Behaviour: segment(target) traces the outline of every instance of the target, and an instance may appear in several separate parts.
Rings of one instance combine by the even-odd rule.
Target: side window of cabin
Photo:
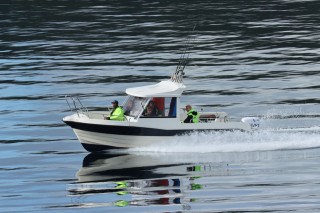
[[[151,102],[153,103],[157,110],[156,109],[157,114],[149,117],[172,117],[172,118],[176,117],[176,113],[177,111],[176,106],[177,102],[177,98],[173,97],[174,98],[170,97],[154,97],[153,99],[152,97],[148,105],[145,110],[144,116],[148,116],[147,113],[146,113]],[[151,114],[151,109],[150,112]]]
[[[165,115],[165,98],[161,97],[155,97],[153,98],[152,99],[152,100],[154,104],[158,111],[158,116],[160,117],[164,117]]]
[[[152,100],[157,108],[159,113],[158,112],[158,117],[176,117],[176,111],[177,98],[173,97],[155,97],[157,98],[152,98]]]
[[[177,98],[175,97],[170,98],[172,97],[168,98],[165,98],[165,116],[168,117],[176,117],[177,107]]]

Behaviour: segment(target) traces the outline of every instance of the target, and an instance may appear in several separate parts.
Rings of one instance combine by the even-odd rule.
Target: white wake
[[[258,131],[252,134],[240,132],[196,132],[185,135],[172,137],[165,141],[163,141],[153,145],[144,147],[130,149],[130,151],[139,152],[165,152],[188,153],[198,153],[221,152],[239,152],[256,151],[279,150],[302,149],[316,148],[320,146],[320,127],[313,127],[311,128],[294,129],[266,130]]]

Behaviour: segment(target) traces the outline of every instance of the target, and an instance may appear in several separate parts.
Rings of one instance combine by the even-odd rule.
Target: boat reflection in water
[[[228,163],[212,160],[212,155],[189,153],[191,154],[167,153],[163,154],[153,153],[137,153],[133,154],[123,153],[91,153],[84,158],[82,167],[76,174],[79,183],[70,184],[68,189],[71,196],[89,196],[87,197],[110,194],[112,196],[105,196],[112,200],[106,203],[89,204],[96,206],[114,205],[116,206],[139,205],[176,204],[180,204],[192,202],[193,198],[188,198],[188,191],[202,189],[202,184],[196,182],[201,177],[209,174],[222,175],[227,175],[228,171]],[[207,158],[211,158],[212,163],[207,163],[211,161]],[[183,206],[184,209],[189,207]]]
[[[178,204],[179,209],[189,209],[198,202],[213,202],[212,198],[220,200],[224,198],[231,201],[237,198],[237,194],[248,193],[259,178],[275,175],[284,170],[283,165],[287,168],[295,169],[294,159],[303,159],[308,155],[308,151],[294,150],[289,150],[290,155],[286,155],[285,151],[244,152],[222,153],[103,153],[92,153],[86,156],[83,161],[83,165],[76,174],[78,181],[68,186],[69,195],[82,200],[73,205],[84,207],[114,206],[113,208],[121,206],[139,206],[150,207],[154,205],[167,205],[169,209]],[[268,181],[264,179],[260,181]]]

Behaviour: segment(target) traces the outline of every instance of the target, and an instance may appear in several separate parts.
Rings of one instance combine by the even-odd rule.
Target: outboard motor
[[[256,117],[245,117],[241,119],[242,122],[247,123],[250,125],[253,130],[258,129],[260,126],[260,118]]]

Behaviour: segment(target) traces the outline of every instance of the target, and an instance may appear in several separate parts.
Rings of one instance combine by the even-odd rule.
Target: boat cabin
[[[140,122],[142,125],[150,123],[150,118],[157,119],[157,124],[163,123],[163,125],[167,125],[169,120],[175,123],[181,123],[187,116],[186,111],[181,109],[185,108],[180,104],[180,98],[186,86],[182,83],[167,80],[156,84],[125,89],[128,96],[123,105],[124,112],[126,117],[125,120],[131,122]],[[200,113],[199,122],[203,123],[214,122],[224,122],[228,121],[228,115],[224,112],[197,112]],[[104,119],[109,116],[110,111],[88,111],[82,104],[78,98],[77,99],[81,107],[79,107],[80,112],[78,112],[75,101],[71,96],[72,100],[79,118],[79,113],[85,115],[90,119],[106,120]],[[72,112],[72,110],[66,96],[67,103]],[[161,119],[166,118],[168,119]]]
[[[176,118],[180,120],[179,114],[177,110],[180,109],[180,97],[185,87],[182,83],[178,83],[170,81],[162,81],[157,84],[139,87],[131,88],[127,89],[126,92],[128,96],[123,106],[124,111],[126,116],[136,119],[153,118]]]

